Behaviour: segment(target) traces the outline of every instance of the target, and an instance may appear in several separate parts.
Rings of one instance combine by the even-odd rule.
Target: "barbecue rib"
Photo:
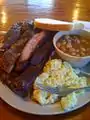
[[[5,51],[11,47],[11,45],[15,43],[19,38],[21,34],[20,35],[21,27],[22,24],[17,23],[13,25],[8,31],[4,37],[4,43],[1,49],[3,49]]]
[[[27,97],[29,92],[30,88],[32,88],[32,85],[35,79],[41,72],[43,68],[43,67],[48,59],[49,59],[49,57],[53,49],[52,42],[53,41],[50,41],[46,43],[40,48],[38,48],[37,52],[34,54],[31,60],[31,63],[28,67],[24,72],[19,75],[21,76],[14,78],[16,79],[11,79],[11,87],[9,84],[9,86],[14,92],[22,97]],[[37,61],[38,59],[38,62],[36,62],[35,63],[35,58],[36,60]]]
[[[13,43],[14,45],[14,43],[18,41],[16,40],[19,40],[23,33],[28,30],[28,31],[33,29],[33,27],[32,23],[28,22],[19,22],[15,24],[11,26],[11,27],[8,31],[4,37],[4,43],[1,49],[3,49],[5,51],[10,48]]]
[[[18,25],[13,27],[12,27],[5,37],[6,37],[5,40],[4,44],[2,48],[4,51],[0,57],[0,69],[1,81],[5,84],[14,92],[20,96],[24,98],[28,96],[32,87],[33,83],[37,76],[41,73],[44,66],[47,61],[53,50],[52,39],[55,33],[53,32],[42,30],[39,31],[39,33],[37,33],[38,29],[36,30],[34,29],[32,24],[28,22],[23,22],[15,24]],[[16,36],[14,35],[17,34]],[[6,40],[7,38],[7,42]],[[1,50],[0,52],[1,54]]]
[[[21,55],[21,59],[19,59],[16,63],[14,71],[15,69],[15,71],[20,73],[24,71],[30,63],[30,61],[32,58],[34,54],[36,54],[39,49],[37,48],[40,48],[47,42],[51,40],[52,40],[53,37],[55,33],[53,31],[53,33],[49,31],[42,31],[44,32],[40,32],[40,33],[35,35],[35,37],[32,37],[35,39],[32,39],[34,43],[36,40],[36,44],[35,42],[33,50],[31,47],[28,46],[30,46],[29,41],[25,47],[25,49],[23,49],[24,53],[23,51]],[[27,58],[28,59],[25,58],[26,56]],[[36,60],[37,62],[39,61],[37,60]],[[28,58],[27,56],[28,53]]]
[[[1,62],[0,67],[0,68],[4,70],[5,72],[10,73],[12,70],[18,57],[19,57],[27,41],[32,37],[34,33],[32,32],[33,30],[31,26],[31,29],[29,25],[28,29],[24,30],[26,31],[24,32],[23,33],[19,40],[13,44],[11,46],[6,52],[4,52],[0,59],[0,64]]]

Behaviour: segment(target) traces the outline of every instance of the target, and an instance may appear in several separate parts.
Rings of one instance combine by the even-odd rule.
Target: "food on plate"
[[[49,31],[41,31],[38,33],[36,32],[35,36],[31,38],[33,39],[28,42],[27,43],[21,54],[21,56],[16,64],[15,69],[16,72],[22,72],[26,67],[27,69],[28,64],[32,63],[33,64],[35,65],[36,64],[42,59],[42,56],[43,58],[45,54],[42,53],[39,51],[43,51],[45,53],[44,46],[48,42],[50,46],[50,43],[51,45],[50,40],[52,40],[54,33],[53,33]],[[38,59],[36,58],[39,57]]]
[[[48,93],[48,92],[43,91],[39,89],[35,89],[33,92],[33,98],[35,102],[36,100],[39,104],[43,105],[55,103],[58,99],[60,97],[56,94],[52,94],[54,95]]]
[[[5,51],[11,47],[11,45],[18,41],[21,37],[24,32],[25,32],[24,37],[26,35],[28,38],[28,35],[30,35],[32,31],[32,24],[29,22],[19,22],[15,24],[11,26],[11,27],[8,31],[4,37],[4,40],[3,45],[1,49],[3,49]],[[26,33],[27,33],[28,34],[26,34]]]
[[[34,21],[34,25],[35,27],[47,30],[54,31],[67,30],[71,30],[73,26],[74,25],[70,22],[68,22],[57,20],[46,18],[36,18]]]
[[[24,70],[24,72],[20,74],[21,75],[13,79],[12,77],[11,82],[9,86],[13,91],[23,97],[29,96],[28,95],[30,88],[32,88],[32,85],[35,79],[40,73],[42,70],[44,65],[49,58],[50,55],[53,49],[52,42],[53,41],[47,41],[47,43],[42,46],[42,47],[37,50],[31,59],[31,64],[29,65],[28,66],[26,70]],[[36,61],[37,58],[37,63]]]
[[[11,27],[8,31],[4,37],[3,45],[1,49],[5,50],[4,51],[10,48],[12,44],[16,42],[19,38],[20,36],[21,24],[17,23],[12,26]]]
[[[43,69],[43,73],[40,74],[36,79],[34,83],[34,86],[33,97],[35,100],[36,101],[42,105],[54,103],[59,100],[59,95],[53,94],[51,94],[45,91],[40,90],[37,85],[37,83],[40,83],[45,85],[46,86],[56,87],[57,86],[67,86],[73,88],[78,88],[87,86],[87,78],[85,77],[79,77],[74,71],[70,64],[66,62],[63,62],[59,59],[51,59],[53,60],[49,60],[46,64]],[[75,106],[77,102],[77,98],[75,94],[78,94],[76,93],[72,93],[69,95],[65,96],[65,98],[62,97],[60,100],[60,104],[61,103],[63,108],[65,109],[69,109],[70,108]],[[75,98],[75,105],[73,102]],[[67,104],[66,102],[67,100]],[[68,108],[67,107],[68,105]]]
[[[31,32],[32,27],[30,28],[27,29],[29,30],[24,31],[19,40],[18,40],[13,44],[11,46],[8,50],[4,52],[2,56],[0,56],[0,61],[1,65],[0,63],[0,68],[4,70],[5,72],[10,73],[12,70],[18,57],[19,57],[26,43],[33,35],[32,30]],[[11,42],[10,40],[9,42]]]
[[[34,52],[37,47],[38,46],[40,41],[43,41],[41,40],[45,37],[45,33],[43,30],[42,32],[35,34],[26,44],[22,51],[19,59],[16,65],[15,70],[20,72],[21,70],[22,72],[23,68],[25,68],[29,62],[28,61],[31,57],[33,52]]]
[[[56,44],[59,49],[66,53],[70,55],[79,57],[90,56],[90,40],[87,38],[77,35],[63,35],[57,42]]]
[[[70,94],[65,97],[62,97],[60,102],[63,109],[67,111],[68,110],[69,110],[75,107],[76,104],[77,106],[77,94],[74,92]]]
[[[59,98],[59,95],[55,94],[51,94],[45,91],[40,90],[37,85],[38,82],[43,84],[47,86],[48,85],[53,87],[60,86],[68,86],[74,88],[78,88],[87,86],[87,81],[86,77],[79,77],[74,71],[71,65],[70,64],[59,59],[55,59],[50,56],[54,56],[51,54],[55,52],[52,41],[53,37],[56,32],[52,32],[47,30],[38,29],[30,22],[20,22],[18,23],[13,25],[7,33],[4,38],[4,39],[3,44],[1,44],[0,53],[0,80],[5,84],[15,93],[20,96],[26,99],[29,95],[29,99],[33,97],[33,99],[42,105],[56,103],[58,100],[64,110],[66,110],[70,109],[76,105],[77,103],[77,93],[75,92],[71,93],[64,97]],[[62,43],[58,43],[58,47],[60,47]],[[68,38],[67,35],[66,38]],[[80,44],[79,41],[78,44]],[[66,44],[65,42],[64,45]]]
[[[32,53],[35,49],[39,43],[43,38],[45,36],[45,32],[43,31],[41,32],[36,34],[31,38],[32,39],[28,41],[24,48],[20,57],[20,61],[26,61],[31,57]]]
[[[28,36],[26,40],[26,42],[23,38],[22,42],[21,39],[19,40],[11,46],[11,48],[7,50],[7,51],[3,53],[4,58],[2,62],[7,61],[9,63],[10,63],[10,66],[8,66],[5,67],[9,68],[7,70],[5,69],[0,68],[1,78],[2,82],[8,86],[11,90],[23,98],[28,96],[30,91],[28,90],[32,89],[32,87],[33,83],[36,78],[41,72],[43,68],[45,63],[46,63],[54,48],[53,47],[52,39],[54,35],[53,33],[46,31],[46,32],[42,30],[41,32],[37,33],[34,34],[31,39],[33,39],[29,45],[29,47],[32,47],[32,44],[34,44],[34,50],[32,49],[30,49],[32,53],[32,57],[30,53],[29,59],[24,61],[25,64],[23,64],[23,61],[20,69],[24,69],[20,71],[22,72],[18,72],[18,70],[16,70],[18,59],[20,59],[20,57],[19,56],[21,55],[25,45],[26,45],[26,48],[24,49],[29,49],[27,48],[28,40],[27,42]],[[8,71],[10,67],[12,67],[9,72]],[[12,56],[8,53],[11,52],[12,54]],[[18,41],[21,44],[17,44]],[[16,56],[14,58],[14,52]],[[18,56],[18,52],[21,54],[19,55]],[[8,57],[5,56],[6,54],[6,52]],[[2,64],[3,63],[0,63],[0,67]],[[5,63],[5,65],[7,65],[6,62]],[[23,32],[22,36],[24,34]],[[26,44],[24,44],[25,41]],[[36,40],[39,39],[38,41]],[[26,53],[27,54],[28,50]],[[26,36],[25,37],[26,39]],[[10,51],[11,50],[13,51]]]

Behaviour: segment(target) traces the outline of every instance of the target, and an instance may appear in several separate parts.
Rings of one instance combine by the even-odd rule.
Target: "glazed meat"
[[[37,33],[33,36],[31,40],[27,43],[23,50],[20,58],[17,62],[14,70],[17,72],[21,72],[27,67],[30,62],[31,59],[33,55],[31,54],[36,54],[36,53],[38,50],[38,48],[42,47],[45,43],[52,39],[52,38],[54,34],[50,33],[52,32],[46,31],[42,31],[44,32]]]
[[[22,35],[18,41],[11,45],[11,47],[5,52],[4,53],[1,57],[0,60],[0,64],[1,62],[0,67],[0,68],[4,70],[5,72],[10,73],[12,70],[18,57],[19,57],[27,41],[33,36],[33,34],[32,30],[33,32],[32,27],[31,29],[27,29]]]
[[[17,23],[13,25],[8,31],[4,37],[4,43],[2,47],[2,49],[6,50],[10,48],[12,44],[16,42],[19,38],[20,37],[21,25],[20,23]]]
[[[32,89],[32,87],[33,83],[37,76],[41,73],[44,66],[47,61],[53,50],[52,40],[55,33],[53,32],[43,30],[35,29],[34,29],[32,24],[28,22],[23,22],[15,24],[18,26],[16,26],[14,25],[6,35],[3,47],[1,49],[0,53],[3,50],[2,55],[0,54],[0,68],[1,81],[5,84],[14,92],[20,96],[24,98],[26,98],[29,94]],[[17,34],[16,36],[14,35]],[[7,38],[7,42],[6,40]]]
[[[27,94],[31,91],[29,91],[32,87],[33,83],[35,79],[41,72],[43,68],[43,67],[51,54],[52,50],[53,50],[52,41],[50,41],[46,43],[41,47],[43,48],[38,48],[37,52],[34,54],[31,60],[31,63],[25,71],[21,74],[20,75],[20,76],[16,78],[11,80],[11,86],[9,83],[9,86],[15,93],[21,95],[19,96],[25,97],[29,95]],[[37,61],[39,62],[36,62]]]
[[[21,55],[20,60],[20,61],[24,61],[28,60],[37,46],[38,44],[42,39],[45,35],[45,32],[42,32],[35,34],[27,43],[24,48]]]
[[[4,49],[4,51],[10,48],[13,43],[14,45],[14,43],[18,41],[16,40],[19,40],[23,33],[26,31],[30,32],[33,28],[33,27],[32,23],[28,22],[19,22],[15,24],[11,26],[11,27],[8,31],[4,37],[4,43],[1,49]]]

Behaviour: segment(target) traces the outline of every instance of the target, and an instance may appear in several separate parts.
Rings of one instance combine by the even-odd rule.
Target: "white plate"
[[[79,108],[80,108],[89,102],[90,102],[90,92],[85,92],[85,94],[81,95],[78,97],[78,101],[77,106],[76,106],[70,110],[68,111],[63,111],[60,105],[61,104],[56,104],[44,106],[42,106],[32,101],[25,101],[11,91],[8,87],[4,85],[0,82],[0,98],[2,99],[7,103],[13,107],[21,111],[32,114],[41,115],[51,115],[60,114],[64,114],[68,112],[70,112]],[[81,23],[83,23],[85,25],[83,22],[84,21],[80,22]],[[90,25],[90,21],[89,23],[88,27]],[[2,34],[4,33],[3,31]],[[1,30],[0,32],[1,34]]]
[[[18,96],[13,93],[8,87],[4,85],[0,82],[0,97],[7,103],[13,107],[21,111],[32,114],[43,115],[48,115],[63,114],[69,112],[70,112],[79,108],[83,106],[89,102],[90,102],[90,92],[85,92],[85,94],[81,95],[78,97],[78,101],[77,106],[73,108],[69,111],[63,111],[59,104],[48,105],[46,106],[42,106],[32,101],[25,101]]]

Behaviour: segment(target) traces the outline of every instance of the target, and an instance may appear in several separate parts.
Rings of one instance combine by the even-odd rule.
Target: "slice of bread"
[[[71,30],[73,26],[72,22],[68,22],[51,19],[45,18],[36,18],[34,21],[34,25],[37,29],[38,28],[54,31],[67,30]]]

